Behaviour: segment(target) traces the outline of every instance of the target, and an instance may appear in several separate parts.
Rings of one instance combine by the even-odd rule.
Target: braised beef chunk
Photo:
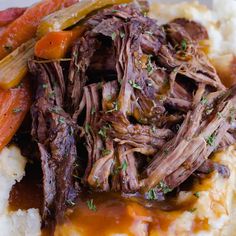
[[[147,17],[133,4],[116,6],[102,10],[92,16],[85,22],[86,30],[74,45],[71,54],[71,62],[66,65],[62,63],[37,63],[37,58],[29,62],[30,70],[35,76],[37,83],[36,99],[31,111],[33,121],[32,136],[37,141],[41,157],[44,176],[44,192],[45,198],[44,219],[53,218],[60,219],[65,211],[67,203],[73,205],[79,185],[97,191],[120,191],[126,193],[143,193],[148,198],[152,195],[162,199],[164,195],[180,185],[191,175],[198,173],[206,174],[206,169],[216,170],[227,178],[230,173],[227,167],[208,161],[212,153],[235,142],[236,86],[229,89],[225,88],[206,55],[200,50],[199,41],[208,37],[205,28],[196,22],[181,19],[177,19],[165,25],[160,25],[154,20]],[[72,176],[79,171],[74,166],[78,166],[81,179],[77,184]]]
[[[206,28],[204,27],[200,24],[194,21],[189,20],[184,18],[176,18],[178,19],[174,19],[172,22],[177,24],[183,27],[185,30],[190,36],[192,40],[196,41],[200,41],[206,39],[208,39],[208,34]]]
[[[67,113],[63,109],[65,90],[65,83],[62,72],[62,69],[58,63],[46,64],[39,64],[33,60],[29,62],[29,67],[31,71],[35,76],[37,87],[35,102],[31,109],[32,121],[32,135],[38,144],[39,149],[41,156],[42,168],[44,176],[44,203],[43,218],[48,222],[52,219],[56,218],[59,222],[65,214],[66,204],[74,201],[76,196],[78,189],[72,177],[75,165],[77,155],[76,142],[77,125]]]

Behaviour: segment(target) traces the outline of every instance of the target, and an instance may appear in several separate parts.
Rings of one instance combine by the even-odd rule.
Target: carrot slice
[[[24,80],[21,85],[16,88],[11,89],[7,90],[0,90],[0,104],[1,102],[0,111],[0,150],[1,150],[9,143],[16,132],[22,123],[25,116],[29,110],[31,103],[31,97],[30,93],[29,82],[28,80]]]
[[[44,36],[36,43],[34,51],[36,56],[45,59],[59,59],[64,58],[67,52],[71,47],[74,41],[84,32],[85,28],[79,26],[74,29],[69,31],[50,32]]]
[[[9,54],[9,49],[14,50],[23,43],[27,41],[33,37],[42,18],[59,9],[63,7],[75,3],[71,0],[44,0],[29,8],[25,11],[23,15],[18,18],[9,25],[0,36],[0,60],[4,57]]]
[[[0,26],[4,26],[10,23],[15,20],[25,12],[26,8],[8,8],[8,9],[1,11],[0,12]]]

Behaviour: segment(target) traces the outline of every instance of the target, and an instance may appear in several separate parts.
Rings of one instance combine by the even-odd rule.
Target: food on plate
[[[1,47],[11,38],[11,50],[3,52],[0,64],[0,129],[1,133],[0,148],[0,175],[4,188],[0,192],[4,199],[0,220],[0,229],[7,235],[135,235],[139,236],[176,235],[231,235],[234,230],[234,216],[236,173],[236,91],[234,67],[235,55],[234,47],[217,50],[217,43],[223,45],[231,42],[222,29],[225,19],[215,7],[211,10],[197,3],[185,3],[168,5],[159,3],[153,5],[143,0],[138,1],[114,0],[49,1],[45,0],[31,7],[4,29],[0,37]],[[25,31],[13,33],[16,25],[21,26]],[[214,38],[217,34],[222,38],[219,42]],[[236,7],[236,2],[232,0],[231,5]],[[14,222],[11,230],[7,225]],[[26,24],[26,18],[33,22]]]
[[[4,30],[0,36],[0,60],[22,44],[26,42],[36,35],[35,34],[38,25],[43,17],[65,6],[72,4],[77,1],[69,0],[44,0],[33,6],[27,9],[24,14],[19,17],[14,21]]]
[[[0,27],[4,26],[10,23],[16,19],[20,16],[25,12],[26,8],[9,8],[9,9],[2,11],[0,11]]]

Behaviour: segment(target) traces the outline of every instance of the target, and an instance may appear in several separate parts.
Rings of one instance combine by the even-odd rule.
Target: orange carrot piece
[[[0,12],[0,26],[4,26],[10,23],[15,20],[25,12],[26,8],[8,8],[8,9],[1,11]]]
[[[63,7],[75,3],[71,0],[44,0],[29,8],[25,11],[23,15],[18,18],[9,25],[0,36],[0,60],[8,54],[10,50],[14,50],[23,43],[27,41],[32,38],[35,34],[38,26],[42,18]]]
[[[79,26],[74,29],[69,31],[50,32],[44,36],[36,43],[34,51],[36,56],[45,59],[60,59],[65,57],[67,52],[71,47],[74,41],[84,32],[85,28]]]
[[[21,85],[16,88],[11,89],[7,90],[0,90],[0,104],[1,102],[0,111],[0,150],[2,150],[11,140],[23,121],[25,117],[25,116],[29,110],[31,103],[31,97],[30,93],[29,82],[28,80],[24,80]]]

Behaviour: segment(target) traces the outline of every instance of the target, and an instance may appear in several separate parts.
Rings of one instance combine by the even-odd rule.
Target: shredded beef
[[[33,60],[29,63],[31,72],[35,75],[37,86],[36,99],[31,111],[33,121],[32,135],[37,142],[41,156],[44,179],[45,204],[44,211],[44,219],[63,216],[68,201],[73,202],[79,185],[88,187],[94,191],[119,191],[127,193],[144,192],[155,191],[157,196],[162,196],[180,185],[191,175],[198,173],[206,174],[206,166],[211,166],[227,178],[230,173],[227,167],[209,161],[212,153],[235,142],[235,120],[236,86],[226,89],[220,80],[215,69],[199,46],[199,41],[208,38],[206,29],[198,23],[184,19],[177,19],[165,25],[160,25],[154,20],[147,17],[133,4],[112,7],[99,11],[85,22],[86,30],[73,46],[70,65],[55,63],[38,63]],[[75,171],[75,162],[80,170],[82,180],[77,184],[72,176]],[[69,68],[68,73],[62,73],[64,67]],[[81,164],[81,155],[85,164]],[[86,147],[86,153],[82,151]]]

